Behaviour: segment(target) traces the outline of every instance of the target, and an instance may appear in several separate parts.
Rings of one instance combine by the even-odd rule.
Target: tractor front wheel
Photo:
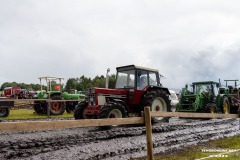
[[[1,108],[0,111],[0,117],[7,117],[9,115],[10,111],[10,109],[8,108]]]
[[[229,101],[227,97],[223,97],[221,103],[221,110],[223,114],[229,114],[230,112],[230,106]]]
[[[116,102],[107,102],[100,111],[99,113],[99,117],[100,119],[109,118],[125,118],[127,116],[127,112],[121,104]],[[103,126],[100,128],[105,129],[109,129],[114,126]]]
[[[90,117],[86,116],[86,114],[88,103],[85,101],[83,101],[79,103],[74,111],[74,118],[77,119],[86,119]]]
[[[210,103],[206,105],[205,110],[206,113],[217,113],[218,111],[217,112],[217,107],[215,103]]]

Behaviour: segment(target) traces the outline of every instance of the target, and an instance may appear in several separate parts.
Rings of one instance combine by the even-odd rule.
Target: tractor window
[[[148,84],[148,72],[143,70],[138,70],[137,76],[138,74],[137,81],[137,89],[141,90],[145,88]]]
[[[213,85],[213,89],[215,97],[217,94],[218,96],[218,89],[217,84],[211,84]]]
[[[134,87],[135,77],[135,71],[133,70],[127,70],[129,71],[124,71],[118,72],[116,82],[116,87],[114,88],[134,88],[135,86]]]
[[[155,72],[149,72],[149,85],[152,85],[157,86],[157,77]]]
[[[211,84],[204,84],[206,85],[202,85],[203,91],[206,92],[211,92],[212,91]]]

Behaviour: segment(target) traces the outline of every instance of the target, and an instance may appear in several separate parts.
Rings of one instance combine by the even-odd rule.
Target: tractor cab
[[[117,70],[116,84],[115,88],[118,89],[127,89],[131,88],[137,90],[143,90],[148,86],[152,85],[153,86],[161,86],[160,81],[158,70],[142,67],[137,66],[133,65],[129,65],[131,66],[118,67]]]

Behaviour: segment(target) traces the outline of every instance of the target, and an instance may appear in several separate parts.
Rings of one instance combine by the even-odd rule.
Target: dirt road
[[[121,159],[125,160],[127,159],[146,156],[146,142],[145,127],[141,126],[135,127],[126,126],[124,127],[117,127],[110,130],[100,130],[96,127],[84,128],[67,129],[48,131],[36,131],[12,133],[0,133],[0,159],[57,159],[74,159],[93,160],[98,159],[117,160]],[[170,123],[160,123],[153,126],[153,137],[154,153],[163,153],[167,151],[193,145],[210,140],[232,136],[240,133],[239,119],[221,119],[201,120],[185,119],[171,118]]]

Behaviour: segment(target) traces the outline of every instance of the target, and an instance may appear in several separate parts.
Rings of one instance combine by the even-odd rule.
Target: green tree
[[[73,89],[76,89],[77,85],[77,79],[75,78],[72,78],[68,79],[66,83],[65,90],[66,92],[70,92],[72,88]]]
[[[109,88],[114,89],[115,87],[116,80],[116,76],[117,75],[113,74],[109,76]]]

